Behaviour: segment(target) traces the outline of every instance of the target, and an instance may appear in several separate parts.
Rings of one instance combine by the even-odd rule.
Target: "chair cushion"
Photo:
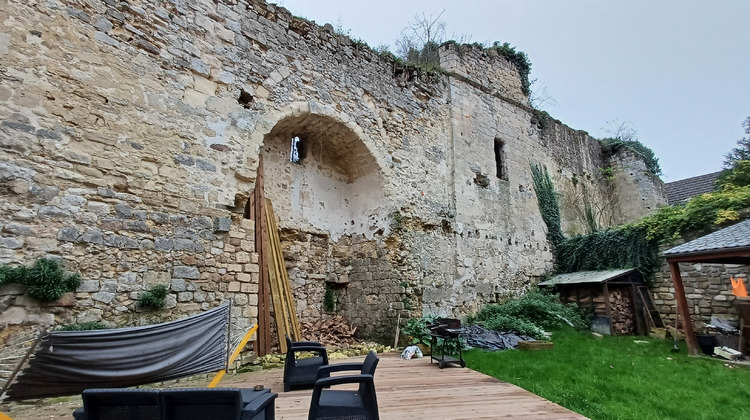
[[[161,418],[161,406],[159,390],[145,389],[89,389],[82,393],[85,417],[90,420],[129,420],[134,418],[148,420],[157,420]]]
[[[363,408],[363,404],[362,397],[360,396],[358,391],[334,390],[324,390],[321,394],[319,406],[324,407],[326,406],[331,407],[340,407]]]
[[[242,398],[239,389],[213,389],[200,388],[196,389],[185,389],[163,390],[161,394],[164,411],[164,419],[173,420],[210,420],[235,419],[239,418],[242,408]]]

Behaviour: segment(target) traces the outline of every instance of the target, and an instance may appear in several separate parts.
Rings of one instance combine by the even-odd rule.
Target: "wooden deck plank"
[[[450,367],[440,370],[435,363],[429,364],[429,358],[406,360],[399,359],[396,353],[382,355],[376,372],[375,379],[380,415],[382,420],[397,419],[491,419],[495,418],[545,420],[560,419],[585,419],[587,418],[516,386],[466,368]],[[250,387],[257,384],[262,384],[279,393],[276,403],[276,418],[284,420],[305,419],[308,413],[311,395],[311,390],[280,392],[283,388],[282,370],[275,369],[227,378],[220,386]],[[362,357],[331,362],[342,362],[361,361]]]

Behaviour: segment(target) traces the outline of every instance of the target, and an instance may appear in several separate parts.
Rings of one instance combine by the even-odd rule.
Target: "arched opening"
[[[301,321],[314,321],[328,314],[339,313],[352,320],[365,303],[360,301],[363,288],[373,287],[372,276],[371,257],[375,257],[375,236],[385,231],[390,221],[388,205],[383,198],[383,180],[381,168],[366,144],[366,140],[357,135],[358,129],[329,115],[308,113],[286,116],[278,121],[265,136],[260,152],[263,158],[265,196],[272,201],[279,228],[284,256],[295,299],[297,312]]]
[[[280,227],[301,230],[319,234],[328,234],[335,241],[344,236],[360,234],[371,239],[375,231],[384,227],[386,212],[382,202],[381,172],[375,160],[361,139],[343,123],[323,115],[308,114],[300,116],[291,116],[279,121],[265,137],[261,153],[264,159],[265,183],[265,195],[272,200]]]

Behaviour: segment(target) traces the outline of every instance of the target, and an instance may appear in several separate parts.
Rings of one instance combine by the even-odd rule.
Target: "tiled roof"
[[[538,283],[541,286],[547,286],[563,284],[599,283],[622,276],[635,270],[633,269],[623,269],[619,270],[595,271],[585,271],[561,274],[554,277],[546,281]]]
[[[676,181],[665,184],[667,196],[668,204],[673,205],[682,202],[698,195],[716,190],[715,182],[721,171]]]
[[[701,253],[719,250],[750,247],[750,219],[749,219],[728,227],[667,250],[662,253],[666,256],[691,253]]]

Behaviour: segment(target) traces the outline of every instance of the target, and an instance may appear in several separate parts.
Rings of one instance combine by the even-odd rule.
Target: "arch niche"
[[[305,112],[282,117],[265,136],[260,152],[263,157],[265,180],[265,195],[272,200],[281,230],[292,230],[327,236],[336,243],[340,238],[361,235],[371,240],[377,230],[386,229],[388,212],[383,199],[383,183],[381,167],[366,145],[359,128],[334,116]],[[295,163],[290,160],[293,138],[299,138],[300,160]]]

